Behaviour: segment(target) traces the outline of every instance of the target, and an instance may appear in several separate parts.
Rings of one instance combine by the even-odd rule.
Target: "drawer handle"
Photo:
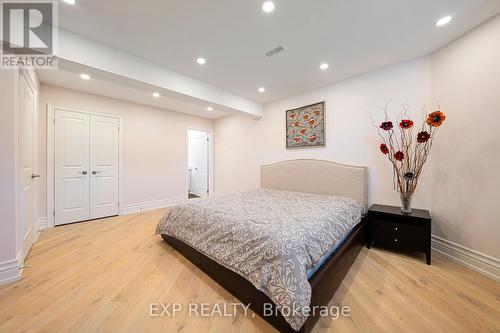
[[[396,231],[399,229],[396,227],[393,229]]]
[[[396,242],[398,242],[398,239],[396,238],[393,240]]]

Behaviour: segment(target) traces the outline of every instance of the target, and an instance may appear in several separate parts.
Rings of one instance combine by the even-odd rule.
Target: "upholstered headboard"
[[[368,205],[367,172],[366,167],[362,167],[343,165],[328,161],[308,159],[299,159],[295,160],[290,160],[268,165],[261,166],[261,188],[267,188],[330,195],[342,196],[354,199],[366,206]]]

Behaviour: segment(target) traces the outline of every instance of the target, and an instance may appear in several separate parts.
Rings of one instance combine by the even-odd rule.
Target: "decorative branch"
[[[381,152],[387,156],[393,167],[393,181],[394,189],[400,193],[412,195],[415,190],[424,165],[427,160],[434,138],[439,128],[447,117],[441,112],[439,102],[437,110],[428,114],[425,105],[422,109],[422,123],[416,136],[414,134],[414,123],[408,115],[410,107],[407,103],[402,104],[394,125],[390,119],[388,112],[388,104],[383,108],[384,120],[378,127],[376,124],[370,112],[368,112],[370,117],[372,126],[376,128],[379,136],[382,142],[380,146]],[[394,131],[394,126],[398,126],[399,131]]]

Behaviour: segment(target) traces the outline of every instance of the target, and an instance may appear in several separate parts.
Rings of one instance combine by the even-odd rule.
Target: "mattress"
[[[260,189],[204,199],[193,199],[177,206],[167,213],[157,226],[157,233],[171,236],[183,242],[223,266],[242,276],[270,298],[275,304],[284,309],[302,309],[306,311],[310,304],[311,290],[307,272],[324,262],[342,242],[355,225],[359,223],[366,207],[352,199],[341,197],[267,189]],[[299,330],[307,318],[304,311],[280,312],[293,329]]]
[[[358,224],[355,224],[347,233],[336,241],[331,249],[321,257],[319,261],[314,266],[307,270],[307,278],[310,279],[326,261],[327,260],[335,253],[336,249],[340,247],[344,241],[348,238],[354,229],[354,227]]]

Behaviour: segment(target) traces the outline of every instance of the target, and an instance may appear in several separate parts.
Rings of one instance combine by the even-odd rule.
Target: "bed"
[[[194,199],[178,206],[168,212],[158,225],[157,232],[168,243],[240,300],[281,332],[310,332],[319,317],[319,311],[303,311],[317,307],[327,305],[366,241],[366,231],[364,213],[367,202],[366,169],[317,160],[291,160],[261,167],[261,189],[206,199]]]

